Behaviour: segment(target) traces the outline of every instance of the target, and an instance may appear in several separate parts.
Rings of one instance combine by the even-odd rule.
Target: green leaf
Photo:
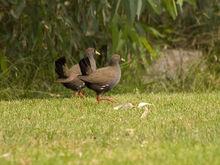
[[[142,0],[138,0],[137,5],[137,9],[136,13],[138,20],[139,20],[141,12],[142,6]]]
[[[177,11],[176,4],[174,0],[163,0],[163,4],[166,9],[173,19],[174,19],[174,21],[177,16]]]
[[[121,2],[121,0],[118,0],[115,8],[113,17],[115,17],[118,12],[119,7]]]
[[[179,6],[181,12],[182,12],[182,8],[184,0],[177,0],[176,4]]]
[[[162,11],[161,6],[159,1],[151,0],[147,0],[147,2],[154,11],[155,13],[159,15]]]
[[[3,73],[7,73],[8,67],[7,62],[7,58],[4,53],[5,52],[0,51],[0,68]]]
[[[139,39],[140,43],[144,46],[154,59],[157,55],[156,52],[152,47],[146,38],[141,36],[140,38],[139,36]]]
[[[130,38],[131,36],[132,42],[138,42],[138,36],[137,32],[133,29],[130,29],[129,32],[128,36],[129,34]]]
[[[130,17],[130,21],[133,23],[135,19],[137,8],[137,6],[134,0],[129,0],[129,9]]]
[[[15,10],[11,10],[11,14],[14,18],[18,19],[20,16],[26,5],[26,1],[25,0],[21,0],[19,4],[17,6]]]
[[[183,0],[186,2],[190,4],[191,4],[195,9],[197,5],[196,4],[196,0]]]
[[[112,37],[111,36],[112,40],[112,50],[113,52],[116,51],[119,43],[119,38],[120,36],[118,27],[117,22],[116,16],[114,19],[113,17],[112,23],[110,28]]]
[[[147,32],[151,33],[153,36],[159,38],[159,37],[163,38],[166,36],[162,34],[158,31],[158,30],[152,27],[148,26],[144,26],[144,28],[146,31]]]

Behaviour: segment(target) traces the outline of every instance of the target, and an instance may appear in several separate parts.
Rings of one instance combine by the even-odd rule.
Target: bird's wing
[[[116,72],[115,72],[114,68],[113,68],[109,66],[109,67],[102,68],[95,71],[89,75],[87,76],[78,76],[79,78],[80,79],[86,82],[100,84],[110,83],[116,76]]]
[[[63,67],[63,72],[66,77],[69,77],[69,69],[67,65],[68,64],[65,64],[61,67]]]
[[[66,71],[64,68],[65,75],[67,75],[67,78],[61,78],[57,79],[56,83],[57,82],[62,83],[69,83],[75,79],[76,77],[77,79],[77,76],[81,74],[81,72],[78,64],[75,65],[70,68],[71,69],[66,68]]]
[[[75,64],[77,65],[74,65],[69,69],[68,70],[69,75],[72,74],[80,75],[81,73],[80,69],[79,64]]]
[[[70,83],[72,81],[76,78],[77,78],[77,75],[73,75],[73,74],[67,78],[63,78],[65,79],[61,78],[57,79],[56,82],[63,83]]]

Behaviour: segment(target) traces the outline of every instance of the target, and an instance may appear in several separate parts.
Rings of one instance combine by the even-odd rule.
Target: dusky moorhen
[[[99,96],[110,90],[118,84],[120,80],[121,76],[121,71],[119,63],[121,60],[123,61],[124,59],[121,59],[119,55],[115,54],[114,54],[111,59],[109,66],[98,69],[90,74],[88,75],[79,75],[78,78],[83,81],[88,88],[94,90],[96,93],[96,99],[98,103],[102,100],[107,100],[112,102],[113,100],[109,98],[102,98]],[[84,68],[84,66],[79,64],[80,66],[81,72]]]

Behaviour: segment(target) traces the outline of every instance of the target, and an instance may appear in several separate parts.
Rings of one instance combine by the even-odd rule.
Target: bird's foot
[[[84,98],[85,96],[84,92],[82,91],[77,91],[75,94],[76,97]]]
[[[105,101],[103,100],[113,103],[118,102],[116,100],[110,97],[103,97],[97,96],[96,99],[99,104],[101,100],[102,102],[102,100]]]
[[[79,95],[82,99],[83,98],[85,97],[85,93],[83,91],[79,91]]]

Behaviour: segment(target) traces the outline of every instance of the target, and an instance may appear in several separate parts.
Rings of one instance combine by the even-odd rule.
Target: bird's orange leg
[[[84,92],[80,90],[79,92],[79,96],[82,98],[86,97],[85,96]]]
[[[77,96],[78,98],[78,96],[82,98],[84,98],[85,97],[84,92],[80,90],[81,91],[77,91],[75,94],[75,96]]]
[[[101,96],[97,95],[96,96],[97,103],[101,102],[100,101],[100,97]]]
[[[97,94],[96,99],[98,103],[103,100],[105,100],[111,102],[112,103],[117,101],[112,98],[108,97],[103,97],[101,98],[99,94],[98,96]]]

